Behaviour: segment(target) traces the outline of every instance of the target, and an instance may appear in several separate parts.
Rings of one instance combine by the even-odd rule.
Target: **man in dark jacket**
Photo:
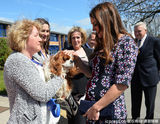
[[[96,32],[95,31],[93,32],[88,36],[87,41],[84,45],[84,47],[91,49],[93,51],[94,50],[97,43],[96,42]]]
[[[134,74],[132,80],[131,87],[131,91],[132,109],[131,107],[132,113],[132,118],[135,119],[139,118],[140,117],[140,113],[142,97],[142,93],[144,92],[145,101],[146,111],[146,119],[153,119],[154,117],[154,113],[155,101],[157,89],[157,85],[159,81],[159,69],[158,69],[160,65],[160,39],[155,38],[147,35],[147,31],[146,24],[143,22],[138,22],[134,27],[134,31],[137,43],[139,47],[139,53],[137,57],[137,60],[135,69]]]

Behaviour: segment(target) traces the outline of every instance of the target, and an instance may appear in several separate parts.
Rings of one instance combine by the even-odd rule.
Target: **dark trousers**
[[[68,124],[86,124],[86,118],[82,116],[79,112],[79,110],[76,115],[68,118]]]
[[[149,87],[143,87],[140,83],[136,82],[137,83],[132,82],[134,83],[131,83],[131,102],[132,106],[131,107],[131,111],[132,119],[138,119],[136,118],[140,117],[141,104],[142,100],[142,94],[144,90],[145,103],[146,109],[146,115],[145,119],[153,119],[154,117],[154,113],[155,101],[157,89],[157,85]]]

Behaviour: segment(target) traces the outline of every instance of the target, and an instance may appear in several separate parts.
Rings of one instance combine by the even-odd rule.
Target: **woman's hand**
[[[74,55],[72,54],[76,51],[72,50],[63,50],[64,53],[68,55]]]
[[[87,120],[94,120],[94,121],[99,119],[100,113],[100,112],[95,109],[93,105],[92,107],[88,109],[88,110],[83,116],[87,117]]]
[[[91,70],[89,66],[89,65],[82,61],[78,54],[78,52],[73,50],[66,50],[62,51],[66,54],[75,56],[74,57],[74,61],[76,66],[79,68],[80,72],[83,72],[81,73],[85,74],[86,77],[91,77]]]
[[[78,67],[78,66],[77,62],[78,64],[81,60],[80,57],[79,57],[77,52],[73,50],[64,50],[63,52],[68,55],[73,55],[74,57],[74,61],[77,67]]]

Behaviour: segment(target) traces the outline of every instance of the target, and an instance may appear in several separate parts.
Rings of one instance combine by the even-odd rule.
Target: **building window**
[[[50,41],[57,41],[58,43],[58,35],[56,34],[51,33],[50,36]]]
[[[0,24],[0,37],[6,37],[6,33],[7,25],[3,24]]]

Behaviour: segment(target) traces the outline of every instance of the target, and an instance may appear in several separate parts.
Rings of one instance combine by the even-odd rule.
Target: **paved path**
[[[155,104],[155,113],[154,118],[159,118],[160,120],[160,81],[157,87],[157,92]],[[131,118],[131,99],[130,86],[125,92],[126,103],[127,107],[128,118]],[[141,110],[141,114],[140,118],[144,118],[145,116],[146,111],[145,106],[144,99],[144,95],[143,93],[143,98]]]
[[[157,90],[157,94],[155,106],[155,118],[159,118],[160,120],[160,84],[159,82]],[[128,88],[125,92],[126,102],[128,114],[128,118],[131,118],[131,101],[130,88]],[[0,124],[6,124],[7,121],[9,116],[9,109],[5,111],[0,113]],[[9,97],[4,96],[0,96],[0,107],[9,107],[8,98]],[[144,98],[142,102],[141,114],[141,118],[144,118],[145,117],[145,113],[146,109],[145,110]]]
[[[7,121],[9,116],[9,109],[7,110],[0,113],[0,124],[6,124]],[[4,96],[0,96],[0,107],[8,107],[9,108],[8,97]]]

